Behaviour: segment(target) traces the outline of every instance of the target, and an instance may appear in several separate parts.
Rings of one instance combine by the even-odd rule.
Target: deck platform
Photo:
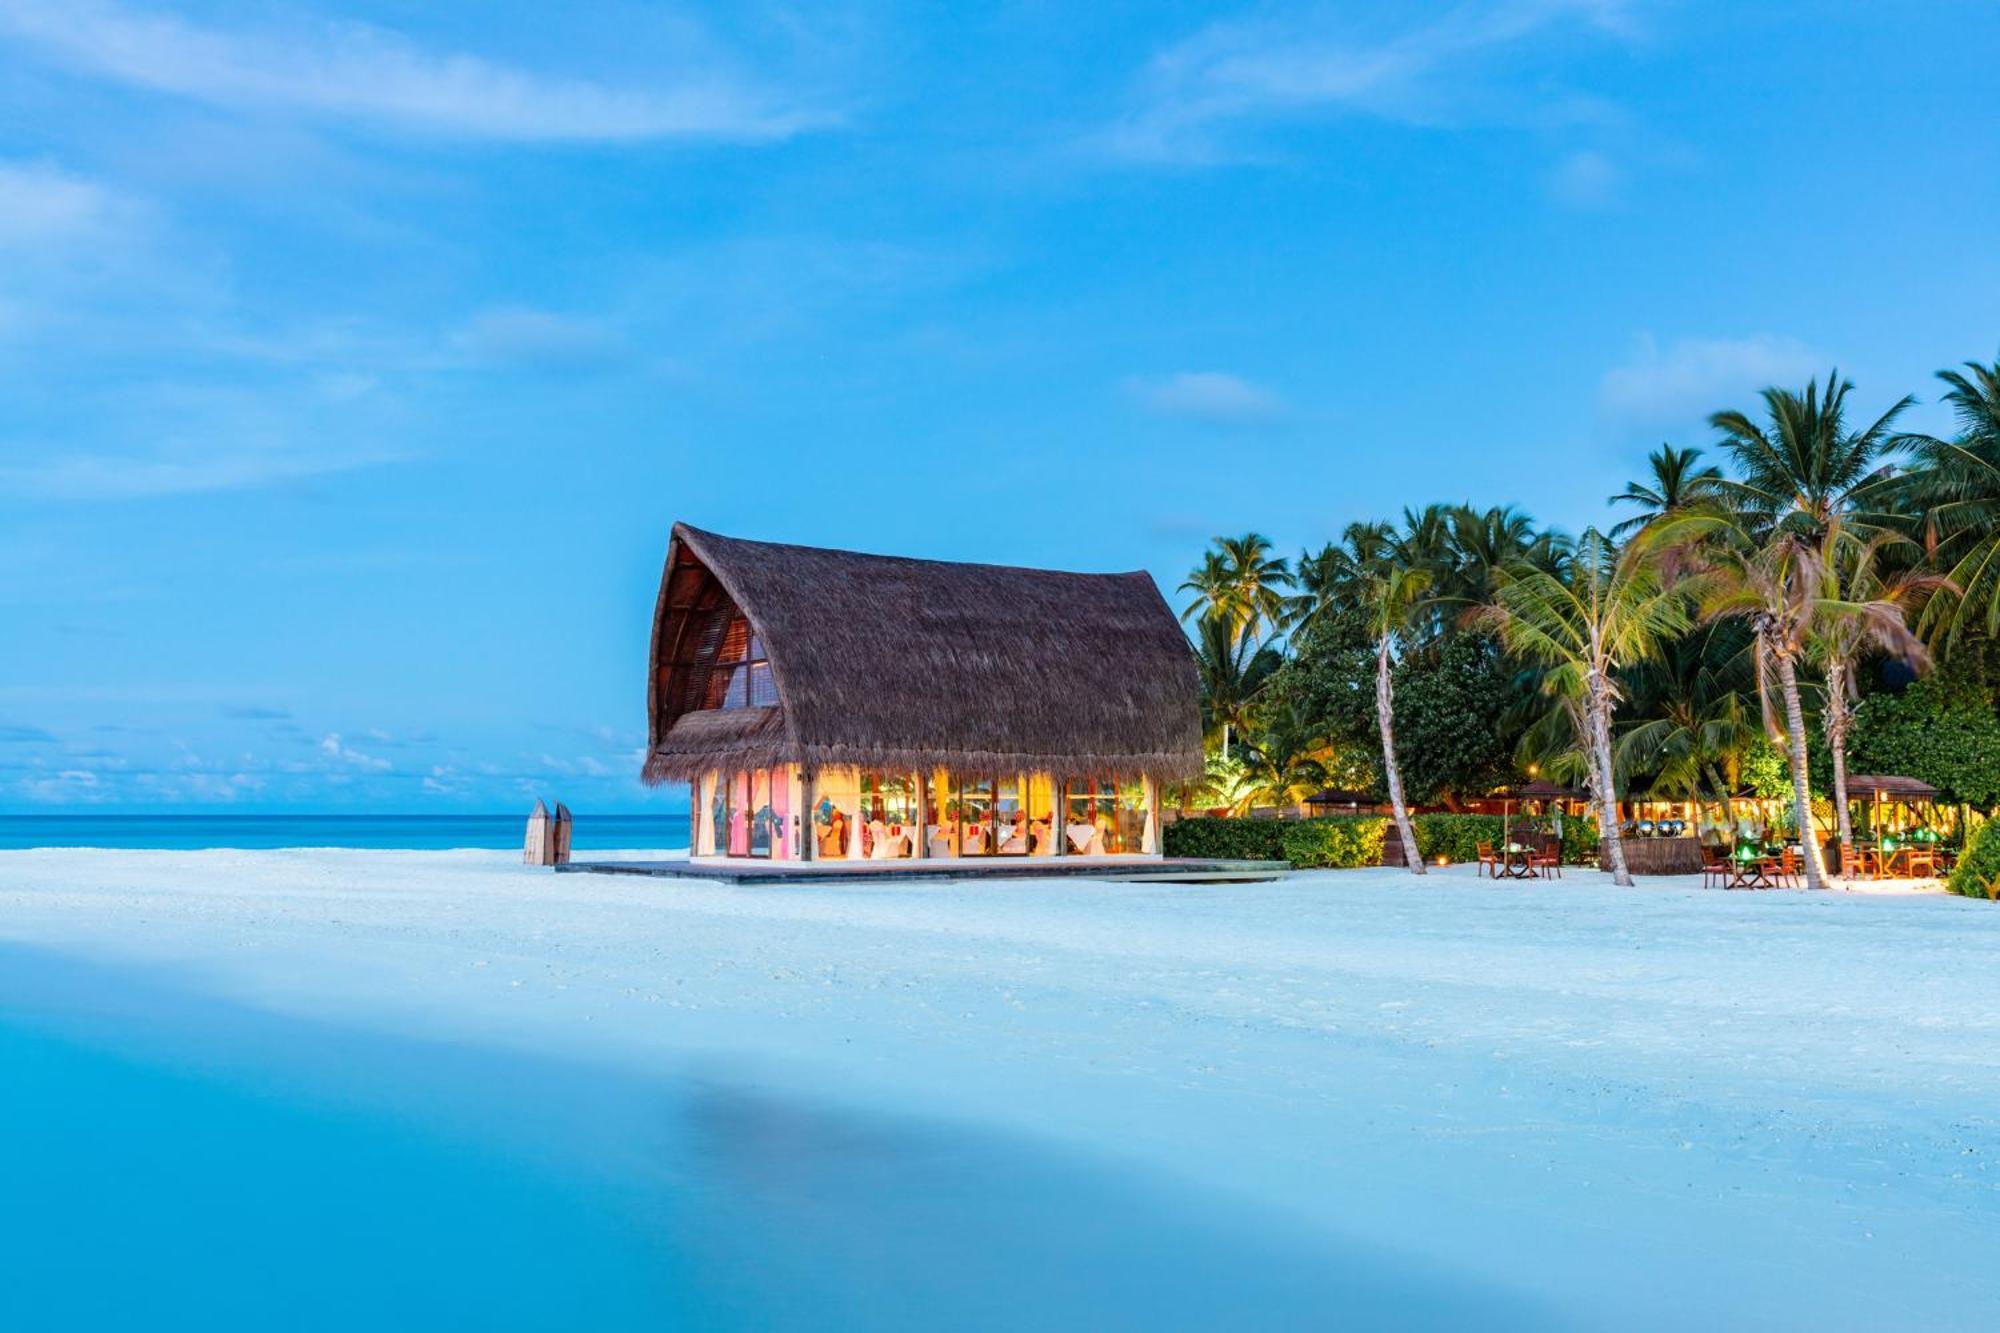
[[[643,861],[575,861],[555,866],[557,872],[644,876],[717,881],[734,885],[753,885],[920,880],[992,880],[1054,877],[1135,883],[1176,882],[1196,884],[1269,881],[1290,875],[1291,866],[1282,861],[1181,858],[1101,857],[885,864],[878,862],[696,862],[684,857]]]

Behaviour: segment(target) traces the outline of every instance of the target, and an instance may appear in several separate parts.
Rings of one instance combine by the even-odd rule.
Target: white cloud
[[[1344,109],[1404,122],[1429,122],[1466,89],[1465,70],[1478,59],[1522,44],[1557,29],[1578,27],[1621,38],[1634,34],[1633,0],[1489,0],[1455,6],[1433,21],[1384,37],[1336,29],[1345,11],[1323,7],[1277,16],[1214,23],[1158,54],[1150,64],[1138,107],[1099,138],[1114,155],[1143,160],[1199,163],[1243,156],[1240,148],[1220,142],[1218,131],[1230,124]]]
[[[1147,410],[1160,415],[1194,419],[1214,424],[1237,425],[1267,424],[1283,417],[1287,406],[1276,393],[1235,375],[1217,371],[1189,371],[1157,379],[1137,378],[1127,381],[1127,388]]]
[[[83,245],[98,241],[131,210],[128,203],[103,185],[41,161],[0,161],[0,249]]]
[[[324,476],[385,461],[380,455],[360,454],[341,456],[316,452],[248,449],[198,457],[145,458],[105,453],[73,453],[30,464],[0,467],[0,488],[31,499],[62,501],[126,501],[262,488]]]
[[[397,33],[352,22],[323,21],[281,32],[231,32],[97,0],[0,0],[0,32],[67,66],[120,83],[233,109],[286,111],[454,136],[519,141],[599,141],[694,137],[755,140],[782,137],[824,122],[824,117],[785,104],[723,69],[712,53],[698,53],[683,69],[665,71],[646,88],[621,88],[586,79],[547,76],[503,65],[469,53],[426,50]]]
[[[1595,150],[1583,150],[1569,153],[1556,164],[1547,177],[1547,185],[1551,196],[1558,202],[1577,209],[1594,210],[1612,207],[1618,203],[1624,182],[1624,171],[1607,154]]]
[[[386,771],[392,766],[389,761],[365,754],[344,744],[340,733],[327,733],[320,743],[320,750],[328,756],[355,767],[371,771]]]
[[[107,797],[97,774],[88,770],[64,770],[54,774],[23,777],[15,782],[15,789],[24,799],[47,804],[82,803],[99,804]]]
[[[1631,360],[1603,374],[1598,395],[1601,416],[1614,427],[1629,431],[1696,426],[1714,411],[1749,406],[1756,393],[1767,386],[1798,384],[1817,372],[1825,358],[1795,338],[1760,333],[1746,338],[1678,339],[1662,349],[1651,335],[1642,336]]]
[[[588,367],[614,360],[621,351],[621,341],[612,329],[599,321],[526,307],[508,306],[489,308],[474,315],[453,337],[453,345],[478,361],[524,367],[555,369]]]
[[[71,445],[54,425],[0,440],[0,490],[37,500],[73,502],[126,501],[288,486],[402,459],[408,451],[393,442],[403,421],[398,397],[378,391],[328,393],[324,375],[310,369],[305,374],[280,374],[244,384],[206,376],[126,381],[105,388],[93,399],[90,429]]]

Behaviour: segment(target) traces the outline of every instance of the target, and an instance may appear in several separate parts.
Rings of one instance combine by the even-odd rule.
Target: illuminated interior
[[[827,767],[807,781],[796,764],[769,769],[705,776],[697,786],[693,855],[774,860],[882,861],[1154,855],[1159,853],[1157,788],[1146,780],[1083,779],[1060,783],[1045,773],[954,775],[941,772],[922,774]]]

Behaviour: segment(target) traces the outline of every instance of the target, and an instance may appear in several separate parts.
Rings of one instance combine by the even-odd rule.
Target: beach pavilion
[[[655,611],[648,681],[649,739],[644,778],[690,784],[692,856],[697,860],[872,863],[883,869],[951,862],[1160,856],[1160,789],[1201,774],[1202,742],[1196,676],[1186,637],[1148,574],[1086,574],[903,558],[738,539],[675,524]]]

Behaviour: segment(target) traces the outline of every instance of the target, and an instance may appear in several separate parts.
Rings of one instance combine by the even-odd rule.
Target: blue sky
[[[1704,414],[1838,363],[1877,409],[1953,362],[2000,353],[1999,15],[1990,3],[1740,5],[1601,0],[1346,4],[670,5],[167,3],[157,0],[0,0],[0,809],[512,810],[545,793],[584,811],[662,808],[679,797],[638,786],[645,637],[668,525],[950,558],[1154,572],[1171,589],[1212,533],[1258,528],[1294,551],[1358,518],[1433,499],[1516,503],[1552,524],[1583,526],[1661,440],[1702,443]]]

